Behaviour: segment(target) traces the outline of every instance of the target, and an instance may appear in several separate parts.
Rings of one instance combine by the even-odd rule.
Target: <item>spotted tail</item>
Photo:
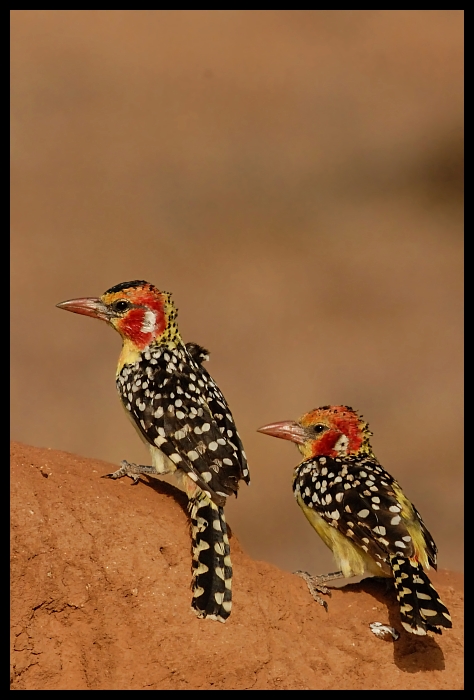
[[[396,593],[400,606],[401,623],[408,632],[419,635],[426,635],[428,630],[441,635],[440,625],[451,629],[452,623],[448,610],[440,600],[436,591],[422,567],[419,563],[408,558],[403,558],[398,555],[391,555],[390,561],[394,576]]]
[[[193,594],[192,607],[200,618],[208,617],[223,622],[229,617],[232,605],[232,567],[230,557],[230,549],[223,507],[218,507],[204,495],[200,494],[190,500],[189,508],[191,520],[192,554],[192,588]]]

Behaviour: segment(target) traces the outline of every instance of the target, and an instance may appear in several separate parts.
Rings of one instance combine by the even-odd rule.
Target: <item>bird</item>
[[[402,627],[409,633],[422,636],[430,631],[441,635],[441,627],[452,628],[451,618],[424,570],[437,569],[437,546],[415,507],[405,495],[397,481],[384,469],[374,455],[370,441],[372,434],[366,421],[352,407],[327,405],[312,410],[296,421],[283,421],[262,426],[257,432],[295,442],[303,459],[293,472],[293,490],[298,504],[315,531],[332,551],[339,570],[325,576],[314,577],[306,572],[295,572],[304,578],[313,597],[328,608],[317,592],[328,593],[325,583],[340,578],[366,575],[393,579],[399,606]]]
[[[142,475],[158,478],[164,474],[173,473],[188,496],[192,550],[192,608],[199,618],[207,618],[225,622],[232,610],[232,569],[229,540],[224,510],[227,497],[238,492],[240,480],[249,483],[250,479],[246,456],[229,407],[222,393],[203,365],[209,358],[209,352],[197,343],[184,343],[178,329],[176,308],[170,294],[143,280],[136,280],[118,284],[110,288],[100,297],[76,298],[56,304],[58,308],[104,321],[118,332],[123,340],[116,372],[116,385],[123,408],[150,452],[151,465],[139,465],[123,461],[120,468],[105,477],[117,479],[128,475],[136,485]]]

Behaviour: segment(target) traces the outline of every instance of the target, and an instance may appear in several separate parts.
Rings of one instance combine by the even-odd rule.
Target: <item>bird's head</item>
[[[65,310],[103,320],[115,328],[124,340],[140,351],[156,341],[163,342],[179,338],[176,321],[177,313],[169,293],[160,291],[151,284],[144,281],[134,281],[119,284],[109,289],[99,298],[79,298],[58,303],[57,307]]]
[[[371,432],[366,422],[351,408],[347,406],[325,406],[313,410],[305,414],[297,421],[286,421],[266,425],[258,429],[259,432],[291,441],[295,443],[305,459],[316,456],[338,457],[362,453],[372,454],[370,443]]]

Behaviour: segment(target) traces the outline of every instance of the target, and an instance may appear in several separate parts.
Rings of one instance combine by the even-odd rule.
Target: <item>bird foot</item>
[[[134,463],[129,463],[125,460],[121,462],[121,467],[114,472],[103,475],[102,478],[118,479],[126,476],[130,477],[133,481],[132,485],[136,485],[140,480],[140,474],[156,474],[156,470],[154,467],[142,465],[138,465]]]
[[[293,572],[305,581],[312,596],[315,601],[328,610],[328,603],[318,594],[321,593],[330,596],[332,595],[330,590],[327,586],[323,585],[331,580],[335,580],[343,577],[342,571],[336,572],[325,575],[313,576],[306,572],[298,570],[298,571]]]

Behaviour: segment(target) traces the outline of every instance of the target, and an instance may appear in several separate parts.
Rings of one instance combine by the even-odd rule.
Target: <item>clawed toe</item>
[[[121,462],[121,467],[114,472],[103,475],[101,478],[109,478],[115,480],[126,476],[130,477],[133,481],[132,485],[136,485],[139,481],[139,478],[135,472],[136,468],[137,468],[135,464],[126,462],[125,460]]]
[[[158,473],[155,468],[151,466],[138,465],[134,463],[130,463],[125,460],[121,462],[121,467],[115,472],[103,475],[104,478],[118,479],[127,476],[132,479],[132,485],[136,485],[139,483],[141,474],[154,476]]]
[[[328,580],[332,580],[336,576],[333,574],[326,576],[313,576],[304,571],[298,570],[293,573],[304,579],[315,602],[316,601],[328,611],[328,604],[319,594],[321,593],[330,597],[332,594],[330,589],[323,584]]]

